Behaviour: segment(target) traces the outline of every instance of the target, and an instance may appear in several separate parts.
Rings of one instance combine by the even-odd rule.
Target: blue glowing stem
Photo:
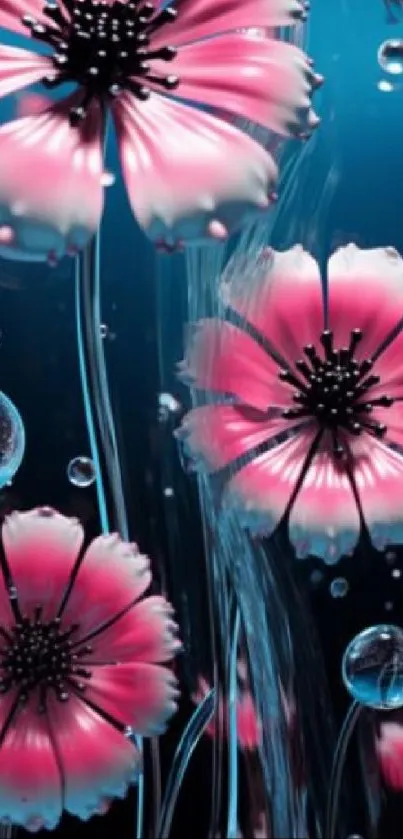
[[[184,776],[193,753],[200,739],[213,717],[215,710],[215,692],[212,688],[196,709],[185,728],[175,753],[168,779],[162,806],[157,832],[158,839],[168,839],[170,832],[174,811]]]
[[[228,741],[229,756],[228,799],[228,811],[227,834],[228,839],[236,839],[238,832],[238,741],[237,718],[237,654],[241,622],[240,610],[237,608],[235,617],[230,657],[229,690],[229,724],[228,728],[229,732]]]
[[[345,718],[339,737],[334,756],[330,784],[327,807],[326,826],[325,835],[326,839],[335,839],[336,834],[337,822],[341,784],[347,751],[358,720],[364,708],[359,702],[353,701]]]
[[[99,231],[86,249],[76,257],[76,323],[80,373],[85,413],[91,451],[96,477],[96,488],[102,533],[118,532],[122,539],[129,540],[129,532],[117,444],[107,378],[103,342],[101,330],[100,289],[100,234]],[[144,823],[144,778],[141,776],[138,787],[137,839],[142,839]],[[136,743],[142,760],[143,754],[143,739],[138,737]]]

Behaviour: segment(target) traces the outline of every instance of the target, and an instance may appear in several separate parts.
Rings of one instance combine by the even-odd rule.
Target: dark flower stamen
[[[69,695],[68,685],[73,686],[80,692],[85,690],[85,683],[81,680],[91,678],[91,671],[80,666],[77,662],[78,656],[73,654],[73,636],[77,634],[80,625],[74,624],[66,630],[61,627],[61,621],[58,617],[49,622],[42,621],[42,607],[36,607],[33,618],[25,617],[11,629],[7,643],[3,643],[0,653],[0,693],[5,694],[12,690],[19,691],[21,705],[25,704],[34,690],[39,689],[39,698],[38,711],[44,713],[48,691],[52,690],[60,702],[68,701]]]
[[[176,57],[175,47],[167,46],[152,50],[152,36],[156,31],[176,18],[177,11],[169,7],[159,12],[156,5],[140,0],[132,0],[126,3],[116,0],[111,4],[98,0],[71,0],[65,4],[69,14],[68,18],[58,5],[45,4],[44,14],[52,20],[53,25],[40,25],[32,16],[23,16],[23,22],[30,30],[33,37],[46,43],[54,50],[52,60],[55,70],[42,80],[49,89],[66,82],[77,83],[82,90],[82,97],[78,106],[70,110],[71,125],[77,125],[85,118],[92,101],[96,99],[102,103],[125,90],[129,91],[141,100],[146,100],[151,94],[150,85],[169,92],[177,87],[179,80],[174,74],[163,76],[154,73],[151,62],[155,59],[170,62]]]
[[[384,424],[368,418],[375,407],[389,408],[395,400],[385,394],[372,399],[367,397],[369,389],[380,383],[380,377],[374,374],[367,375],[374,365],[371,359],[357,361],[354,357],[354,353],[363,336],[361,329],[356,329],[351,332],[349,347],[335,349],[333,343],[333,333],[329,330],[324,330],[319,338],[325,352],[322,358],[313,345],[308,345],[303,348],[304,354],[310,363],[302,359],[295,361],[295,367],[300,375],[296,375],[292,370],[282,370],[279,375],[281,380],[294,386],[296,390],[292,397],[297,407],[286,409],[282,415],[288,419],[305,418],[314,417],[323,430],[330,430],[333,444],[333,451],[336,457],[341,457],[345,453],[338,431],[343,430],[358,437],[364,431],[381,439],[385,435],[387,428]]]

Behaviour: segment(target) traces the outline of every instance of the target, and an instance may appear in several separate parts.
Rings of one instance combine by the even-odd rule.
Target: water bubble
[[[388,564],[393,564],[397,559],[397,553],[394,551],[390,550],[385,553],[385,559]]]
[[[105,339],[107,336],[108,338],[109,331],[109,327],[106,325],[108,324],[101,324],[100,327],[100,333],[102,338]]]
[[[391,575],[393,578],[398,579],[401,577],[402,573],[401,569],[397,568],[396,568],[392,570]]]
[[[67,475],[70,482],[75,486],[81,488],[86,488],[92,485],[96,478],[95,468],[91,459],[83,456],[78,456],[71,460],[67,468]]]
[[[4,393],[0,392],[0,489],[8,485],[15,475],[21,464],[25,449],[25,431],[21,416],[17,409],[11,401]]]
[[[392,40],[386,40],[380,47],[378,51],[378,63],[384,71],[392,75],[398,75],[403,73],[403,40],[399,39],[394,39]]]
[[[166,487],[165,489],[164,487],[163,493],[165,497],[173,497],[174,495],[174,491],[172,487]]]
[[[338,578],[333,579],[330,586],[330,593],[332,597],[336,599],[345,597],[349,590],[349,583],[345,578],[341,577],[336,577]]]
[[[394,607],[394,605],[392,601],[387,601],[384,603],[384,607],[386,611],[392,611]]]
[[[386,710],[403,707],[403,629],[393,625],[382,624],[365,629],[350,642],[343,656],[342,674],[345,685],[350,694],[355,700],[368,707]]]
[[[324,576],[323,572],[318,569],[314,569],[316,570],[313,570],[309,578],[311,586],[315,588],[319,586],[322,582],[324,578]]]

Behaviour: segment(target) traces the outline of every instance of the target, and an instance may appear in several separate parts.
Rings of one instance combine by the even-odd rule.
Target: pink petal
[[[279,379],[280,368],[249,334],[230,323],[216,319],[203,319],[194,324],[189,332],[184,361],[178,366],[181,380],[193,387],[209,390],[223,394],[232,394],[248,405],[265,412],[269,407],[288,405],[290,400],[290,387]]]
[[[323,351],[319,341],[319,336],[324,327],[324,316],[320,274],[318,266],[314,259],[298,245],[287,251],[277,252],[268,248],[253,257],[247,257],[235,264],[234,268],[228,272],[227,280],[223,287],[222,294],[226,303],[236,310],[264,336],[290,365],[303,356],[302,350],[305,344],[314,344],[322,355]]]
[[[316,429],[310,428],[259,456],[237,473],[229,482],[224,498],[225,506],[233,508],[238,515],[241,523],[255,534],[269,535],[274,531],[284,514],[305,463],[306,458],[316,434]]]
[[[0,255],[10,258],[38,260],[56,259],[85,245],[96,231],[102,214],[103,198],[101,179],[103,169],[101,143],[101,114],[98,106],[94,107],[88,120],[82,128],[71,128],[66,116],[72,102],[71,98],[54,109],[43,114],[19,119],[0,127],[0,156],[2,163],[0,174],[0,226],[10,227],[13,233],[10,244],[0,246]]]
[[[68,518],[48,508],[37,508],[25,513],[14,512],[6,518],[2,531],[3,542],[6,555],[17,591],[20,608],[24,614],[31,615],[36,606],[42,605],[44,619],[54,618],[84,538],[83,529],[76,519]]]
[[[397,791],[403,791],[403,726],[397,723],[391,722],[381,723],[381,735],[377,742],[377,754],[381,773],[387,785]]]
[[[351,446],[353,457],[353,473],[360,499],[364,517],[370,536],[375,547],[382,551],[387,544],[403,544],[403,510],[401,501],[403,486],[403,456],[390,449],[383,443],[365,433],[352,441]]]
[[[62,798],[61,779],[49,732],[46,716],[39,715],[34,707],[29,705],[19,712],[6,734],[0,749],[0,821],[8,819],[16,825],[22,826],[34,831],[43,827],[53,831],[60,820],[62,809]],[[6,701],[1,699],[0,714],[4,725]]]
[[[364,334],[355,354],[358,359],[372,357],[379,346],[398,322],[403,315],[403,260],[394,248],[384,248],[361,250],[352,243],[334,253],[329,261],[328,270],[329,300],[329,324],[334,333],[336,347],[348,346],[351,332],[355,328],[362,329]],[[376,363],[376,371],[383,379],[394,372],[394,367],[388,360],[387,352]],[[401,358],[402,337],[392,351],[392,355],[399,351]]]
[[[44,75],[46,75],[53,66],[50,60],[46,57],[35,54],[23,49],[0,45],[0,97],[4,97],[20,89],[40,81]]]
[[[196,468],[200,471],[213,471],[223,468],[233,461],[284,431],[289,430],[302,420],[291,421],[278,416],[272,416],[242,406],[222,405],[217,404],[194,408],[185,416],[177,435],[185,444],[186,452],[190,454]]]
[[[403,447],[403,402],[395,402],[391,407],[387,408],[377,407],[373,409],[370,418],[371,421],[379,422],[387,426],[387,430],[383,440],[389,444],[396,444]],[[390,394],[390,388],[385,385],[382,389],[380,385],[380,389],[384,393]],[[368,399],[372,398],[372,388],[368,394]]]
[[[354,549],[358,541],[360,533],[360,520],[357,506],[349,479],[344,467],[335,460],[331,451],[328,438],[324,438],[323,444],[313,459],[312,463],[306,474],[291,511],[289,522],[289,535],[299,558],[314,555],[321,558],[328,564],[336,563],[341,557]]]
[[[234,127],[206,113],[165,98],[154,93],[147,102],[138,103],[134,96],[126,94],[118,98],[113,108],[122,168],[131,206],[141,226],[154,242],[174,245],[188,241],[195,242],[213,238],[224,239],[232,232],[267,209],[277,175],[277,170],[273,159],[253,140]]]
[[[75,696],[70,696],[69,700],[63,704],[54,699],[51,703],[49,717],[56,742],[65,779],[65,809],[85,821],[98,811],[105,798],[125,797],[128,786],[137,780],[139,769],[138,753],[131,741]]]
[[[235,0],[176,0],[174,6],[179,13],[176,20],[163,28],[153,36],[152,43],[153,50],[166,45],[168,42],[174,46],[202,39],[219,33],[246,27],[274,27],[282,25],[291,24],[301,18],[304,8],[303,3],[297,0]]]
[[[237,729],[239,746],[245,750],[255,750],[260,746],[262,737],[261,724],[255,708],[251,694],[248,692],[239,698],[237,705]]]
[[[182,646],[177,639],[177,626],[172,617],[173,611],[171,606],[163,597],[155,596],[146,598],[135,606],[125,615],[101,634],[94,645],[94,651],[89,664],[95,661],[108,662],[128,662],[133,661],[155,663],[169,661]]]
[[[117,534],[99,536],[92,542],[83,559],[74,586],[62,618],[66,624],[79,622],[81,637],[112,618],[140,597],[151,583],[148,558],[140,553],[136,545],[123,542]]]
[[[173,64],[174,73],[181,80],[175,94],[184,99],[219,108],[225,103],[226,110],[282,134],[290,135],[290,127],[299,124],[298,110],[309,108],[311,88],[309,77],[310,70],[307,57],[296,46],[244,32],[225,35],[180,48]],[[153,63],[153,71],[162,76],[166,76],[166,65],[161,61]]]
[[[43,9],[44,5],[43,0],[1,0],[0,17],[0,27],[13,31],[28,37],[30,32],[29,28],[22,23],[22,18],[26,15],[34,17],[37,22],[42,24],[53,30],[54,25],[50,18],[43,13]]]
[[[135,733],[150,736],[163,733],[167,721],[176,710],[176,699],[178,695],[175,678],[170,670],[164,667],[145,663],[126,663],[116,665],[95,667],[85,696],[117,720],[132,729]]]

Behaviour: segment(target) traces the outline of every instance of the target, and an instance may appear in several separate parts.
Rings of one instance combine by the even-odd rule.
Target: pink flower
[[[130,737],[134,732],[145,736],[160,733],[176,707],[177,688],[173,674],[159,663],[168,661],[179,647],[171,607],[162,597],[154,596],[138,601],[152,581],[147,558],[139,553],[136,546],[124,543],[115,535],[97,537],[84,553],[83,531],[77,520],[67,518],[47,508],[9,515],[3,526],[0,585],[0,822],[8,820],[33,832],[42,828],[55,829],[64,809],[84,820],[106,809],[113,798],[125,796],[129,784],[135,782],[141,769],[138,753]]]
[[[388,786],[397,791],[403,791],[403,726],[396,722],[386,722],[381,724],[381,733],[377,743],[377,752],[379,767],[383,779]]]
[[[320,272],[314,259],[299,246],[282,253],[266,249],[253,261],[236,262],[231,281],[224,283],[223,292],[229,320],[208,319],[197,323],[181,366],[181,377],[193,386],[220,395],[221,403],[199,407],[185,415],[180,433],[198,470],[221,471],[225,482],[222,504],[237,511],[241,522],[255,534],[271,534],[283,520],[288,520],[289,535],[299,557],[313,554],[331,563],[355,548],[363,521],[375,546],[380,550],[390,543],[403,543],[403,260],[394,249],[361,250],[351,245],[335,252],[328,263],[327,296],[323,298]]]
[[[108,108],[115,128],[123,175],[133,213],[152,241],[169,250],[188,240],[197,241],[207,237],[224,238],[246,219],[267,209],[277,175],[275,162],[265,149],[222,116],[222,110],[285,136],[306,134],[319,122],[310,107],[311,92],[322,81],[303,52],[298,47],[274,39],[274,27],[293,24],[305,16],[305,0],[177,0],[168,5],[144,0],[59,0],[59,4],[42,4],[42,0],[2,0],[0,26],[32,38],[48,48],[46,55],[7,46],[0,46],[0,95],[4,96],[40,81],[52,89],[67,81],[77,86],[71,95],[30,116],[22,117],[0,128],[0,254],[8,257],[55,260],[84,246],[97,229],[102,215],[104,186],[103,145]]]

